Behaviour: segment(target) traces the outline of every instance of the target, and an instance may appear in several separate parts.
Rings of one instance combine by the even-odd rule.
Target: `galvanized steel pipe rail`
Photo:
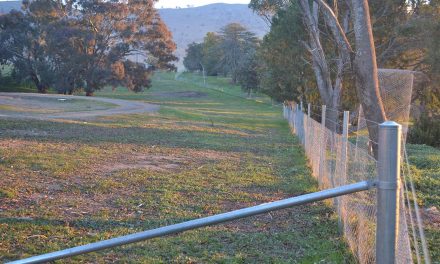
[[[40,263],[61,259],[115,247],[159,237],[207,226],[218,224],[234,220],[261,214],[273,211],[322,200],[367,190],[374,187],[375,183],[367,181],[357,183],[317,192],[277,201],[263,204],[252,207],[237,210],[181,223],[119,237],[59,251],[54,252],[32,257],[26,259],[9,262],[9,264]]]

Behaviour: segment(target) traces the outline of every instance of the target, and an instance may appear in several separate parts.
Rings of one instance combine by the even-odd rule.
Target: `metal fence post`
[[[358,153],[359,135],[361,120],[361,116],[363,116],[362,105],[359,105],[358,110],[357,126],[357,130],[356,135],[357,133],[356,139],[356,143],[354,159],[356,161],[358,161]]]
[[[290,103],[289,102],[288,109],[288,122],[290,126],[291,130],[292,130],[292,125],[293,127],[292,122],[292,107]]]
[[[292,132],[295,133],[295,119],[296,115],[295,114],[295,110],[296,106],[292,104],[291,108],[292,116]]]
[[[300,105],[299,117],[300,129],[300,140],[303,146],[305,145],[305,133],[304,120],[303,103],[301,100]]]
[[[295,113],[296,107],[296,105],[292,105],[292,122],[291,120],[292,124],[292,133],[295,134],[296,132],[295,127],[296,129],[296,122],[295,124],[296,117]]]
[[[312,104],[308,103],[307,108],[307,116],[309,120],[311,117],[311,105]]]
[[[295,134],[298,135],[298,125],[299,121],[298,123],[299,111],[299,106],[297,103],[295,106]]]
[[[340,184],[342,185],[346,184],[347,167],[347,163],[348,143],[348,139],[349,119],[349,111],[344,111],[343,121],[342,142],[341,163],[341,178],[340,176],[341,181]]]
[[[339,182],[339,186],[345,185],[347,181],[346,177],[347,173],[347,169],[348,139],[349,117],[349,111],[344,111],[343,116],[343,123],[342,138],[342,144],[340,153],[341,157],[340,162],[339,169],[338,173],[340,173]],[[338,197],[337,200],[337,206],[339,218],[338,225],[339,223],[339,229],[342,234],[343,229],[343,225],[342,206],[342,201],[343,197]]]
[[[320,150],[320,155],[319,174],[319,184],[321,187],[324,171],[325,162],[326,148],[325,136],[326,132],[326,105],[322,105],[321,122],[321,131]]]
[[[378,183],[377,204],[376,251],[376,263],[387,264],[395,264],[396,245],[398,230],[398,222],[399,202],[398,204],[399,192],[400,166],[400,155],[401,125],[390,120],[379,125],[378,156],[378,174],[379,179]]]
[[[310,135],[313,131],[311,129],[311,105],[312,104],[308,103],[307,116],[307,132],[306,136],[307,140],[305,144],[306,145],[307,155],[309,158],[311,157],[310,153],[310,139],[313,137]]]

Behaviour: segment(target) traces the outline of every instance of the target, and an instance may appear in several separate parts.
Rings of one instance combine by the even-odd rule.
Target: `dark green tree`
[[[250,49],[256,49],[258,39],[255,34],[249,31],[243,26],[237,23],[231,23],[222,28],[219,34],[221,40],[220,45],[221,52],[222,56],[219,62],[219,71],[223,73],[231,76],[233,83],[237,83],[237,80],[239,72],[240,63],[244,58],[249,50]]]
[[[203,47],[203,64],[205,68],[206,74],[212,76],[217,76],[219,73],[219,62],[222,56],[222,52],[220,44],[221,43],[221,39],[219,35],[213,32],[208,32],[204,38]]]
[[[204,57],[203,54],[203,43],[194,43],[194,42],[190,44],[186,50],[186,55],[184,58],[183,63],[186,69],[190,71],[202,71],[204,67],[203,66]]]
[[[0,58],[2,64],[12,63],[18,76],[23,79],[29,78],[34,82],[40,92],[45,92],[50,85],[63,93],[71,93],[76,90],[83,89],[90,95],[107,85],[115,86],[120,85],[137,92],[151,86],[150,78],[154,70],[160,69],[175,70],[173,63],[177,59],[173,54],[176,46],[172,39],[172,35],[163,22],[154,6],[155,0],[129,0],[125,1],[79,0],[66,1],[50,0],[35,0],[30,2],[24,2],[22,13],[14,11],[7,15],[0,17]],[[134,56],[142,58],[141,62],[130,61]]]
[[[59,20],[63,15],[63,11],[60,7],[59,2],[50,0],[37,0],[39,1],[24,2],[22,12],[13,10],[8,14],[0,16],[0,64],[10,64],[14,66],[14,76],[21,81],[29,80],[34,83],[39,93],[45,93],[54,79],[52,65],[48,57],[48,51],[46,43],[47,30],[48,26]]]
[[[237,23],[233,23],[223,27],[219,34],[211,32],[207,33],[203,43],[191,43],[186,50],[187,53],[184,59],[185,68],[191,71],[202,71],[208,75],[214,76],[218,75],[231,76],[234,84],[238,82],[239,75],[245,73],[252,73],[255,69],[256,60],[255,56],[259,41],[255,34],[249,31],[244,27]],[[254,68],[252,69],[246,69],[247,66]],[[245,81],[242,77],[242,83]]]
[[[272,20],[270,32],[264,38],[258,54],[263,62],[259,72],[261,79],[261,87],[262,91],[278,101],[294,101],[298,102],[302,99],[311,102],[316,101],[317,95],[316,86],[314,80],[314,75],[308,62],[310,58],[301,41],[306,38],[306,32],[303,26],[301,17],[297,5],[293,4],[286,9],[279,10]]]
[[[256,49],[250,49],[242,58],[239,65],[238,69],[238,73],[237,82],[241,87],[243,91],[247,92],[248,96],[250,96],[252,92],[259,90],[260,86],[260,79],[259,70],[261,63],[257,55]]]
[[[131,0],[124,2],[113,2],[97,0],[78,0],[79,19],[74,18],[69,28],[75,29],[73,34],[66,40],[66,45],[70,45],[69,49],[76,51],[76,56],[65,60],[66,67],[76,64],[82,71],[72,71],[71,79],[79,79],[88,96],[107,85],[122,85],[133,91],[138,92],[149,87],[151,83],[147,77],[152,75],[153,71],[157,69],[176,69],[172,63],[177,58],[172,54],[176,47],[172,40],[172,36],[154,8],[154,0]],[[134,56],[142,58],[142,62],[133,62],[128,59]]]

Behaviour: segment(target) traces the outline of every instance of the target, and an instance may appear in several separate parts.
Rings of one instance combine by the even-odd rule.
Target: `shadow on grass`
[[[198,229],[134,244],[93,254],[89,254],[74,258],[73,262],[81,260],[93,261],[93,259],[100,260],[106,255],[116,254],[119,261],[130,261],[129,256],[134,254],[138,258],[142,256],[142,260],[159,258],[162,262],[163,260],[174,262],[182,256],[190,256],[203,262],[215,262],[213,257],[220,252],[219,260],[231,259],[233,263],[240,263],[244,260],[262,263],[283,263],[287,258],[299,263],[316,263],[320,261],[326,263],[352,263],[352,257],[347,253],[342,239],[322,240],[325,236],[335,237],[337,228],[337,223],[334,218],[329,217],[332,213],[331,209],[322,205],[313,207],[303,206],[283,210],[276,213],[261,215],[217,225],[213,227]],[[26,250],[32,255],[85,244],[158,227],[190,220],[174,218],[169,220],[147,221],[118,221],[95,219],[85,219],[69,221],[55,220],[38,218],[34,219],[25,219],[3,218],[0,223],[10,225],[16,228],[31,230],[49,229],[53,232],[42,240],[51,240],[50,236],[63,240],[68,239],[69,235],[62,232],[72,233],[68,229],[74,228],[83,235],[81,239],[67,240],[63,243],[50,244]],[[322,221],[326,221],[326,225],[321,225]]]
[[[113,143],[150,145],[169,147],[191,148],[204,149],[212,149],[224,151],[263,153],[271,152],[276,148],[283,147],[284,139],[267,138],[266,136],[248,136],[196,131],[151,128],[131,127],[113,127],[88,124],[71,124],[47,121],[23,120],[2,120],[0,135],[0,139],[17,139],[56,142],[92,144]]]

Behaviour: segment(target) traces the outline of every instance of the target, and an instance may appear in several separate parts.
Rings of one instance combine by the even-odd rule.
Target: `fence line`
[[[370,142],[367,135],[363,136],[356,135],[356,139],[350,136],[349,112],[344,112],[344,117],[342,123],[342,133],[337,133],[328,129],[326,125],[328,121],[326,117],[327,110],[325,106],[319,107],[313,107],[309,104],[306,112],[302,105],[290,104],[284,106],[283,111],[284,118],[288,120],[292,132],[297,136],[299,141],[303,146],[311,167],[313,175],[317,180],[321,189],[331,188],[365,180],[374,180],[378,174],[378,162],[370,153],[369,145],[376,143]],[[352,252],[360,264],[376,262],[377,192],[373,190],[360,193],[333,199],[332,203],[339,217],[340,228]],[[403,192],[400,192],[397,204],[399,210],[398,219],[396,255],[395,263],[413,263],[411,247],[408,230]],[[321,122],[314,120],[316,110],[321,110],[320,116]],[[332,120],[337,123],[340,121]]]

